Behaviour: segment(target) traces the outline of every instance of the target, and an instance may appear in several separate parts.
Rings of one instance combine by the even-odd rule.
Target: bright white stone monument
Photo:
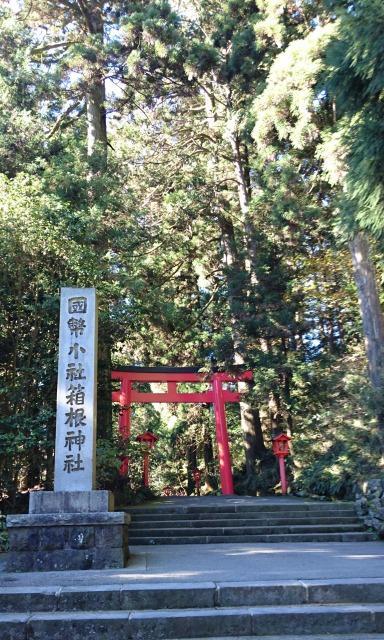
[[[54,491],[90,491],[95,488],[96,413],[97,383],[97,305],[96,290],[92,288],[61,288],[58,375]]]

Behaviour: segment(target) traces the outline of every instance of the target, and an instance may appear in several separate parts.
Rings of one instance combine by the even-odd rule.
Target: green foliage
[[[142,487],[141,474],[142,457],[139,446],[132,443],[122,443],[116,435],[113,440],[107,439],[98,439],[97,444],[97,466],[96,470],[97,484],[98,488],[113,491],[116,505],[125,506],[128,504],[139,504],[147,500],[152,500],[156,498],[156,493],[150,488]],[[121,476],[119,472],[123,457],[128,456],[129,462],[128,475]]]
[[[314,365],[302,369],[301,376],[297,383],[297,392],[301,395],[295,399],[298,411],[301,415],[301,431],[296,435],[294,449],[295,453],[294,486],[297,491],[336,498],[352,498],[356,483],[378,471],[380,467],[380,440],[375,427],[373,405],[370,407],[366,400],[371,393],[364,376],[362,355],[359,349],[353,354],[330,360],[323,359]],[[313,397],[311,413],[302,412],[310,397]]]
[[[384,20],[384,7],[380,0],[358,0],[349,7],[342,2],[332,2],[332,8],[338,12],[338,31],[328,49],[328,59],[330,67],[329,87],[336,99],[337,114],[341,121],[341,129],[346,150],[346,159],[348,167],[346,178],[346,192],[344,206],[346,218],[352,214],[360,227],[368,229],[378,235],[382,234],[383,226],[384,198],[382,179],[382,158],[384,146],[383,124],[383,107],[384,69],[382,52],[384,44],[383,28]]]
[[[120,465],[118,444],[116,442],[112,442],[108,439],[99,439],[97,442],[96,458],[97,462],[96,476],[97,478],[98,488],[103,489],[114,489],[118,478],[118,472]]]
[[[335,30],[335,26],[330,23],[311,32],[303,39],[294,41],[281,53],[276,58],[270,70],[266,87],[261,96],[257,98],[254,104],[254,108],[257,117],[253,135],[264,157],[268,156],[274,148],[270,145],[276,135],[278,140],[288,140],[295,149],[301,150],[318,139],[324,123],[324,112],[321,107],[325,97],[320,97],[319,80],[324,75],[325,65],[325,48]]]

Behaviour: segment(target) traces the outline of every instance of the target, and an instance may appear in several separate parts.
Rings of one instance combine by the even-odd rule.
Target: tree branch
[[[63,41],[61,42],[48,44],[43,46],[32,49],[32,54],[39,54],[52,49],[58,48],[62,48],[62,47],[66,48],[73,44],[76,44],[80,42],[79,40],[74,40],[76,41]]]
[[[65,119],[74,109],[78,107],[81,102],[79,101],[74,104],[69,105],[65,111],[58,117],[53,127],[47,136],[47,139],[50,139],[56,132],[58,130]]]

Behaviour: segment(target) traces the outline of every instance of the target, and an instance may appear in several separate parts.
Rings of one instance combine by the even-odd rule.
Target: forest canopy
[[[253,371],[254,382],[239,384],[243,402],[227,409],[236,491],[251,494],[279,491],[278,473],[270,439],[282,431],[292,437],[292,453],[288,462],[291,490],[307,495],[349,497],[357,480],[382,471],[384,447],[383,369],[384,365],[383,275],[384,184],[382,168],[384,152],[384,4],[379,0],[193,0],[186,1],[0,0],[0,496],[9,500],[32,487],[52,488],[60,286],[96,287],[100,301],[98,427],[98,486],[121,490],[127,499],[140,488],[140,451],[133,436],[149,428],[161,436],[153,457],[153,489],[160,493],[165,484],[193,491],[192,469],[201,467],[206,491],[219,491],[213,417],[207,406],[134,406],[132,440],[125,444],[118,435],[116,414],[111,409],[110,371],[120,365],[198,365],[202,370]],[[131,460],[128,476],[122,480],[117,471],[125,455]]]

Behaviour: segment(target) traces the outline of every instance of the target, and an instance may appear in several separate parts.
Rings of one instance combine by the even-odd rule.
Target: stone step
[[[134,537],[138,537],[142,535],[147,537],[151,536],[155,536],[159,537],[172,535],[185,536],[199,536],[203,535],[207,536],[226,535],[232,536],[253,535],[287,534],[310,533],[336,533],[365,531],[364,526],[359,523],[354,525],[346,524],[342,525],[338,524],[332,525],[292,525],[271,527],[265,526],[258,526],[244,527],[238,526],[222,527],[212,526],[214,527],[186,528],[179,528],[174,529],[171,527],[166,528],[148,527],[141,529],[137,529],[132,532]]]
[[[236,514],[220,513],[201,513],[197,512],[193,514],[165,514],[154,512],[151,514],[130,514],[133,521],[151,522],[152,521],[166,522],[181,521],[197,521],[211,519],[215,519],[215,521],[242,519],[256,521],[263,521],[266,519],[306,519],[310,518],[314,519],[327,518],[358,518],[357,514],[353,510],[345,511],[337,512],[296,512],[292,511],[251,513],[240,513]]]
[[[384,604],[371,604],[369,605],[317,605],[269,607],[252,607],[181,611],[154,611],[134,612],[130,620],[132,638],[145,638],[145,640],[156,640],[163,638],[191,637],[204,635],[208,637],[217,635],[218,628],[222,634],[243,636],[253,634],[274,635],[321,633],[347,633],[352,627],[355,632],[366,633],[371,632],[379,633],[384,631]]]
[[[355,504],[352,502],[341,502],[339,503],[326,502],[322,503],[268,504],[248,505],[250,504],[224,505],[216,505],[212,504],[208,506],[197,505],[185,506],[154,504],[152,506],[140,507],[126,507],[121,510],[131,514],[145,514],[149,515],[156,514],[185,514],[206,513],[210,514],[215,513],[231,514],[236,513],[254,513],[275,512],[285,511],[290,513],[295,512],[309,512],[313,511],[320,512],[328,511],[333,512],[346,511],[355,513]]]
[[[110,610],[180,609],[225,607],[300,605],[315,604],[342,604],[378,602],[384,602],[384,579],[380,578],[361,579],[303,580],[258,581],[246,582],[189,582],[179,583],[125,584],[83,585],[62,587],[2,587],[0,591],[0,612],[13,613],[20,611],[36,612]]]
[[[175,640],[179,638],[188,639],[199,637],[216,638],[218,629],[223,637],[276,636],[322,634],[327,637],[331,634],[347,634],[352,627],[354,634],[384,634],[384,604],[323,605],[242,607],[170,610],[122,611],[70,611],[42,612],[30,614],[8,613],[2,614],[0,621],[0,637],[4,640],[20,640],[24,638],[32,638],[36,640],[61,640],[81,637],[82,640],[106,640],[113,637],[114,640]]]
[[[246,542],[259,543],[284,542],[351,542],[373,540],[377,537],[366,531],[361,521],[357,518],[353,502],[297,502],[293,499],[283,502],[251,502],[235,498],[234,502],[204,503],[203,498],[194,503],[193,497],[190,502],[177,503],[174,498],[171,504],[162,502],[138,507],[130,507],[125,510],[132,516],[130,535],[130,545],[151,544],[231,543]]]
[[[133,516],[135,518],[130,525],[130,530],[144,527],[157,528],[171,528],[196,527],[194,528],[218,526],[222,527],[231,526],[258,526],[259,523],[264,526],[312,524],[356,524],[360,522],[357,516],[345,517],[336,516],[322,517],[302,517],[290,516],[270,518],[272,517],[240,518],[236,515],[232,517],[220,518],[203,518],[195,519],[190,517],[182,519],[154,519],[146,519]]]
[[[286,534],[250,535],[236,535],[180,536],[154,536],[150,537],[146,536],[138,537],[131,535],[129,541],[130,545],[167,544],[167,545],[180,544],[233,543],[279,543],[302,542],[351,542],[372,541],[377,539],[377,535],[364,531],[360,531],[352,532],[348,531],[343,533],[314,533]]]

